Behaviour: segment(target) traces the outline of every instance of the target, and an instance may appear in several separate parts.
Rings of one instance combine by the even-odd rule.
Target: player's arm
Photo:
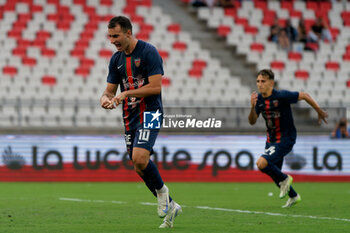
[[[320,108],[320,106],[318,104],[308,93],[304,92],[299,92],[299,95],[298,100],[304,100],[312,107],[313,107],[318,114],[318,123],[321,124],[322,120],[326,123],[327,123],[327,121],[326,119],[328,116],[327,112]]]
[[[115,108],[114,103],[113,105],[112,99],[114,98],[118,88],[118,86],[117,84],[107,83],[107,84],[106,88],[101,97],[100,100],[101,107],[105,108],[106,109],[111,109]]]
[[[162,75],[160,74],[155,74],[157,75],[153,75],[148,78],[149,82],[149,83],[137,89],[125,91],[116,96],[112,99],[112,102],[115,102],[117,105],[121,104],[124,99],[128,97],[134,97],[141,98],[149,96],[156,95],[161,93],[161,85]]]
[[[250,125],[254,125],[256,122],[258,117],[258,113],[257,115],[255,108],[257,102],[258,94],[255,92],[254,91],[251,95],[251,109],[249,114],[248,119]]]

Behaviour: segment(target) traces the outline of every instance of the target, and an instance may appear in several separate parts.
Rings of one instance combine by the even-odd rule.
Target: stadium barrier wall
[[[0,181],[61,181],[108,182],[141,181],[135,172],[126,152],[123,136],[69,136],[1,135],[0,140]],[[271,182],[269,178],[258,171],[254,161],[264,152],[265,136],[246,136],[236,135],[214,136],[160,135],[157,140],[152,158],[158,165],[161,175],[165,181],[198,182]],[[350,182],[350,140],[342,139],[331,139],[325,136],[299,136],[292,152],[286,156],[283,168],[285,172],[292,174],[296,182]]]

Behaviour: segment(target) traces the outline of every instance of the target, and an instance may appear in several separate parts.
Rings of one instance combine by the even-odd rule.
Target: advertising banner
[[[132,164],[126,151],[124,136],[50,136],[18,135],[16,136],[0,136],[0,181],[84,181],[88,182],[113,181],[142,181],[134,171]],[[258,171],[255,162],[264,151],[265,143],[265,136],[226,135],[222,136],[160,135],[157,139],[151,159],[157,163],[160,173],[165,181],[206,182],[247,182],[270,181],[270,178]],[[338,139],[331,139],[325,136],[299,136],[292,152],[285,157],[283,171],[293,175],[295,182],[312,181],[320,181],[329,182],[340,181],[350,182],[350,140]]]

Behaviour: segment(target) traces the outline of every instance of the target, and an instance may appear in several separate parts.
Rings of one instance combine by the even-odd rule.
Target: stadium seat
[[[295,75],[295,78],[305,80],[309,78],[309,72],[304,70],[297,70],[294,75]]]
[[[298,52],[289,52],[288,55],[288,59],[292,61],[300,62],[302,59],[302,54]]]
[[[217,33],[219,36],[226,37],[231,31],[231,30],[230,26],[222,25],[220,25],[217,29]]]
[[[284,70],[285,66],[284,62],[276,60],[272,62],[271,63],[270,65],[271,69],[276,70]]]
[[[203,72],[201,68],[192,68],[192,69],[188,71],[188,73],[191,78],[195,78],[198,79],[202,78]]]
[[[252,43],[250,46],[250,50],[255,52],[262,53],[264,50],[265,49],[263,44],[259,43]]]
[[[180,24],[175,23],[177,24],[172,24],[167,27],[167,30],[172,33],[177,34],[179,34],[181,32],[181,28]]]
[[[183,42],[177,41],[175,43],[174,41],[172,48],[173,46],[173,49],[181,51],[185,51],[187,48],[187,44]]]
[[[13,76],[15,76],[17,73],[17,68],[13,66],[6,66],[4,67],[3,67],[2,71],[4,75]]]
[[[43,84],[48,86],[52,86],[56,85],[56,78],[53,76],[45,75],[47,76],[43,76],[42,79],[41,78]]]
[[[328,61],[325,65],[327,70],[329,70],[338,71],[340,68],[340,64],[338,62],[332,61]]]

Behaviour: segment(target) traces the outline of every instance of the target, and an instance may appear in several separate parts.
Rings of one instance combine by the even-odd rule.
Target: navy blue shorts
[[[151,152],[149,153],[153,155],[153,147],[154,145],[159,132],[159,129],[144,129],[142,124],[136,129],[128,131],[125,131],[125,141],[127,149],[128,155],[129,153],[129,158],[132,159],[132,152],[134,147],[143,148]]]
[[[288,142],[274,143],[266,143],[265,147],[265,151],[263,155],[261,156],[263,157],[267,160],[269,164],[273,164],[279,167],[280,169],[282,166],[284,157],[291,151],[295,143],[292,141]]]

